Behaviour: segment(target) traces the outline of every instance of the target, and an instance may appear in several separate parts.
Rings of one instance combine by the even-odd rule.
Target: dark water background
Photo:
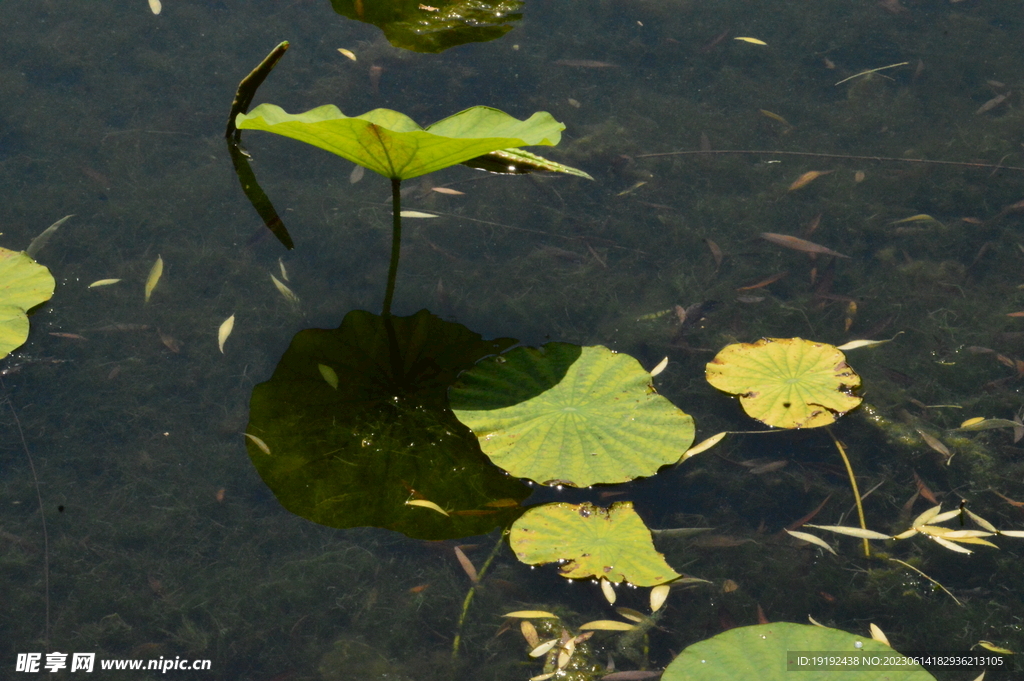
[[[551,568],[529,569],[502,552],[471,609],[459,663],[451,663],[451,642],[468,584],[449,543],[427,544],[379,530],[323,529],[282,510],[249,464],[242,438],[251,388],[268,377],[291,337],[303,327],[334,327],[350,309],[380,310],[390,237],[387,181],[371,174],[350,185],[351,163],[271,135],[248,135],[256,171],[297,243],[290,253],[269,237],[241,193],[224,148],[223,128],[237,82],[281,39],[293,46],[256,97],[298,111],[333,102],[349,115],[388,106],[426,124],[472,105],[487,104],[521,117],[545,109],[567,125],[561,146],[542,152],[596,177],[497,177],[458,167],[410,183],[405,208],[443,212],[443,218],[408,222],[394,312],[404,315],[425,307],[485,335],[609,345],[650,366],[670,356],[658,389],[696,418],[699,438],[756,425],[703,381],[703,365],[726,343],[795,335],[833,343],[903,334],[890,345],[850,353],[869,405],[839,422],[863,491],[882,483],[866,502],[869,527],[896,533],[931,503],[906,506],[921,481],[949,508],[962,501],[1002,529],[1024,529],[1024,513],[990,491],[1024,501],[1023,451],[1007,432],[949,433],[969,416],[1011,419],[1019,412],[1024,321],[1005,315],[1024,309],[1022,210],[1024,187],[1024,165],[1024,12],[1017,3],[982,0],[904,2],[527,2],[524,21],[501,40],[424,56],[391,48],[375,28],[347,20],[313,0],[167,0],[159,17],[142,2],[0,2],[0,246],[19,250],[56,218],[75,214],[38,256],[59,282],[53,300],[33,315],[30,342],[1,364],[6,404],[0,416],[0,678],[11,678],[17,652],[92,651],[104,658],[210,658],[213,669],[187,679],[524,679],[540,672],[517,631],[502,631],[502,612],[553,607],[574,624],[613,615],[594,584],[564,585]],[[724,446],[628,490],[650,526],[713,526],[716,542],[658,544],[676,570],[714,581],[711,587],[675,593],[650,643],[650,665],[662,666],[686,645],[758,618],[822,623],[863,634],[875,622],[901,650],[965,650],[980,640],[1021,651],[1021,541],[1004,537],[966,557],[916,537],[893,550],[958,595],[963,607],[910,571],[860,559],[856,540],[839,540],[840,559],[776,536],[832,493],[818,523],[849,522],[852,499],[832,443],[821,432],[730,438]],[[640,158],[645,154],[702,148],[706,147],[975,162],[982,168],[758,154]],[[811,240],[852,257],[834,262],[768,244],[760,232],[800,235],[821,215]],[[642,315],[713,300],[721,304],[700,324],[680,331],[669,316],[638,322]],[[47,634],[40,509],[14,412],[34,462],[49,532],[49,641]],[[628,670],[639,654],[606,635],[597,650]],[[295,309],[271,285],[282,259],[302,305]],[[149,305],[143,305],[143,282],[158,253],[166,269]],[[941,438],[956,453],[949,465],[920,438],[917,428]],[[232,313],[237,323],[223,355],[217,350],[217,327]],[[811,170],[834,171],[793,192],[786,187]],[[740,463],[756,459],[787,465],[760,475]],[[498,537],[492,534],[466,553],[481,562]],[[908,65],[835,85],[857,72],[900,62]],[[624,591],[625,605],[642,609],[647,593]],[[767,287],[736,291],[782,271],[788,275]],[[467,193],[456,198],[428,191],[441,183]],[[100,331],[114,324],[146,325],[145,331]],[[118,285],[87,290],[91,281],[115,277]],[[609,66],[568,66],[563,60],[595,60]],[[718,267],[706,239],[726,253]],[[549,496],[598,499],[593,491]],[[181,343],[172,353],[156,330]],[[921,213],[935,219],[895,223]]]

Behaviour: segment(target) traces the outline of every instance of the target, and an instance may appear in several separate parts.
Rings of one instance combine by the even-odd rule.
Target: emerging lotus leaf
[[[798,338],[782,339],[765,338],[755,343],[740,343],[727,346],[707,365],[706,376],[709,383],[717,389],[739,396],[741,405],[748,415],[770,426],[789,429],[818,427],[832,424],[837,418],[860,404],[861,398],[850,393],[861,384],[860,378],[846,362],[844,354],[834,346]]]
[[[28,310],[50,299],[54,291],[55,281],[47,268],[38,264],[25,253],[0,248],[0,358],[4,357],[27,341],[29,331]]]
[[[694,420],[653,389],[650,375],[635,359],[600,346],[584,347],[552,342],[540,348],[517,348],[501,356],[486,359],[462,375],[449,394],[454,415],[474,432],[485,454],[497,465],[515,475],[548,484],[566,484],[581,487],[622,482],[654,474],[662,466],[677,462],[694,440]]]
[[[498,150],[535,145],[557,146],[564,126],[546,112],[535,112],[529,119],[522,121],[496,109],[480,106],[470,108],[423,128],[405,114],[387,109],[376,109],[355,117],[345,116],[335,105],[325,105],[300,114],[289,114],[275,104],[261,104],[247,114],[237,114],[236,128],[263,130],[301,141],[343,157],[389,178],[405,180],[455,165]]]
[[[663,555],[655,550],[650,532],[630,502],[617,502],[607,509],[586,502],[579,505],[555,503],[532,508],[513,523],[509,538],[510,544],[520,561],[531,565],[563,561],[558,570],[566,578],[579,579],[593,577],[606,579],[610,582],[626,581],[639,586],[653,586],[669,582],[680,576],[665,561]]]

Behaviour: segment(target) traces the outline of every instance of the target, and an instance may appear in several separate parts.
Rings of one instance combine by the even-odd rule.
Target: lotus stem
[[[845,450],[841,443],[836,437],[830,428],[826,428],[835,445],[839,452],[847,470],[851,485],[853,491],[861,529],[867,530],[865,516],[858,487],[853,470]],[[863,542],[865,557],[871,558],[870,548],[868,539],[864,538]]]
[[[477,573],[477,582],[472,585],[465,597],[462,610],[459,618],[453,643],[452,660],[456,661],[461,641],[461,636],[470,605],[474,595],[484,576],[495,558],[496,558],[504,540],[505,532],[501,532],[491,552]]]
[[[397,178],[391,178],[392,190],[393,220],[392,246],[387,285],[382,314],[385,317],[390,316],[397,274],[397,270],[401,248],[401,199],[400,190],[401,180]]]

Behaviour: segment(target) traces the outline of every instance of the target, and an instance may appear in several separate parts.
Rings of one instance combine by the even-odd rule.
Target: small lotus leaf
[[[755,343],[740,343],[727,346],[707,365],[706,376],[709,383],[717,389],[739,396],[741,405],[748,415],[770,426],[785,428],[807,428],[824,426],[833,423],[837,418],[860,404],[861,398],[849,392],[860,385],[860,378],[846,362],[844,354],[834,346],[798,338],[780,339],[765,338]]]
[[[247,114],[237,114],[236,123],[238,129],[258,129],[296,139],[343,157],[389,178],[405,180],[439,170],[502,149],[536,145],[557,145],[564,126],[546,112],[534,113],[529,119],[522,121],[496,109],[480,106],[470,108],[423,128],[402,113],[386,109],[376,109],[355,117],[345,116],[335,105],[325,105],[300,114],[289,114],[275,104],[261,104]]]
[[[28,310],[50,299],[55,287],[55,281],[47,268],[38,264],[24,253],[0,248],[0,358],[4,357],[27,341],[29,331]]]
[[[554,503],[532,508],[513,523],[509,538],[510,544],[520,561],[531,565],[563,561],[558,570],[565,578],[580,579],[593,577],[615,582],[625,581],[640,586],[653,586],[671,581],[680,576],[665,561],[663,555],[655,550],[650,532],[630,502],[617,502],[607,509],[586,502],[582,504]]]
[[[832,628],[781,622],[735,628],[689,646],[666,668],[661,681],[734,681],[741,679],[764,681],[790,681],[795,678],[808,681],[936,681],[932,675],[890,647],[867,636],[860,636]],[[891,665],[869,664],[858,668],[849,666],[813,669],[805,665],[797,666],[799,656],[810,657],[815,655],[870,657],[891,661]]]
[[[514,475],[549,484],[564,484],[582,487],[604,483],[618,483],[653,474],[662,466],[677,462],[693,441],[693,419],[654,391],[650,375],[635,359],[600,346],[584,347],[552,342],[539,349],[521,347],[478,364],[462,375],[449,394],[454,415],[474,432],[485,454],[497,465]]]

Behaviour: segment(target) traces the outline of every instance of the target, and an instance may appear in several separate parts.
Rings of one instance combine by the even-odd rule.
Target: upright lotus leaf
[[[47,268],[37,263],[25,253],[0,248],[0,358],[4,357],[27,341],[30,326],[26,313],[32,308],[50,299],[54,293],[55,281]]]
[[[765,338],[755,343],[740,343],[727,346],[707,365],[706,376],[709,383],[717,389],[739,396],[741,405],[748,415],[770,426],[782,428],[809,428],[829,425],[842,415],[860,404],[861,398],[850,393],[861,384],[860,378],[846,362],[844,354],[834,346],[796,338],[782,339]]]
[[[451,47],[468,43],[494,40],[511,30],[514,22],[521,20],[522,16],[518,11],[523,3],[519,0],[434,0],[428,5],[416,0],[331,0],[335,11],[349,18],[372,24],[381,29],[390,43],[396,47],[423,53],[439,53]]]
[[[935,677],[895,650],[866,636],[859,636],[839,630],[809,625],[780,622],[768,624],[735,628],[689,646],[667,666],[662,676],[662,681],[735,681],[739,680],[776,681],[838,681],[935,681]],[[810,669],[807,665],[798,665],[798,656],[811,657],[815,655],[876,657],[891,661],[888,666],[873,665],[856,668],[848,666]],[[966,676],[972,679],[977,673]]]
[[[571,579],[604,578],[611,582],[625,581],[640,586],[654,586],[672,581],[680,576],[665,561],[663,555],[655,550],[650,531],[633,508],[632,502],[616,502],[608,510],[586,502],[582,504],[554,503],[531,508],[513,523],[509,537],[510,545],[520,561],[531,565],[560,562],[559,573]]]
[[[693,442],[694,420],[654,390],[650,375],[635,359],[600,346],[584,347],[552,342],[539,349],[522,347],[497,357],[488,358],[462,375],[449,394],[455,416],[472,430],[492,462],[514,475],[547,484],[562,484],[580,487],[623,482],[653,474],[662,466],[676,462]]]
[[[508,525],[521,511],[517,504],[530,494],[528,486],[496,469],[480,451],[475,439],[447,409],[446,391],[457,374],[483,357],[509,347],[511,339],[485,341],[461,325],[443,321],[424,311],[408,317],[384,317],[361,311],[349,312],[338,329],[306,329],[297,334],[270,379],[253,389],[246,439],[251,461],[283,507],[307,519],[332,527],[376,526],[391,529],[419,539],[447,539],[479,534]],[[429,501],[447,512],[448,516],[429,507],[406,505],[409,500]]]
[[[388,109],[376,109],[356,117],[346,117],[335,105],[325,105],[300,114],[289,114],[275,104],[261,104],[247,114],[240,113],[236,118],[237,128],[263,130],[299,140],[343,157],[391,179],[405,180],[442,169],[501,149],[537,145],[557,145],[564,126],[546,112],[535,113],[527,120],[521,121],[493,108],[480,106],[470,108],[424,128],[405,115]]]

